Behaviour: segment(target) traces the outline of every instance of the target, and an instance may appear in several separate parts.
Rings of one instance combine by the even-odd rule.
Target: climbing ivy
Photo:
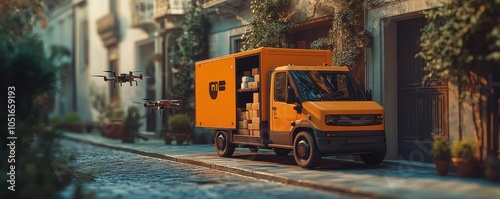
[[[480,84],[478,76],[482,74],[488,75],[491,71],[500,69],[500,20],[500,1],[466,0],[457,0],[453,1],[447,1],[440,7],[424,12],[428,22],[422,30],[422,35],[420,39],[420,44],[422,51],[416,55],[426,60],[426,64],[424,68],[428,73],[423,79],[424,82],[434,77],[443,77],[458,83],[462,89],[463,93],[462,98],[468,96],[476,90]]]
[[[202,10],[202,0],[194,0],[191,4],[186,14],[182,27],[183,32],[176,41],[176,43],[171,50],[170,55],[170,62],[174,71],[174,79],[172,89],[170,93],[170,97],[176,99],[182,99],[186,101],[192,100],[194,95],[194,63],[199,60],[206,58],[207,54],[208,33],[209,25]],[[182,110],[192,115],[193,109],[190,105],[190,103],[185,103]]]
[[[242,38],[244,42],[242,49],[244,51],[262,47],[279,47],[286,48],[291,47],[288,36],[295,27],[294,23],[290,22],[288,15],[289,0],[251,0],[251,10],[253,14],[253,17],[248,25],[245,33]]]

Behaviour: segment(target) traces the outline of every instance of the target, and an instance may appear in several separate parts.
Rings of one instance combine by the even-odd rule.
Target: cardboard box
[[[243,135],[250,135],[250,131],[247,129],[238,129],[238,134]]]
[[[260,82],[260,75],[254,75],[254,81],[256,82]]]
[[[258,103],[251,103],[251,109],[248,110],[260,110],[260,104]]]
[[[254,117],[256,116],[252,117],[251,121],[253,121],[250,123],[255,124],[259,124],[260,122],[260,117]]]
[[[255,82],[248,82],[248,88],[257,88],[257,83]]]
[[[259,68],[252,68],[252,69],[251,73],[252,71],[251,75],[254,76],[259,74],[260,72],[259,73]]]
[[[253,117],[260,117],[260,111],[258,110],[250,110],[251,114],[249,114]]]
[[[248,130],[250,131],[250,135],[255,136],[260,136],[260,130]]]
[[[248,127],[248,120],[242,120],[244,121],[239,121],[238,124],[238,128],[243,129],[247,129]]]
[[[252,110],[252,103],[246,103],[246,110]]]
[[[260,124],[259,123],[255,124],[251,123],[253,124],[248,124],[248,129],[251,130],[260,130]]]
[[[253,102],[255,103],[259,103],[259,93],[253,93]]]
[[[243,76],[252,76],[252,72],[250,71],[244,71]]]
[[[242,78],[242,82],[254,82],[254,78],[249,76],[243,76]]]
[[[248,82],[245,82],[241,83],[241,89],[249,88],[248,87]]]
[[[250,113],[249,111],[245,111],[245,118],[243,119],[248,120],[252,119],[251,118]]]
[[[237,120],[240,121],[244,120],[244,116],[246,115],[244,115],[245,109],[243,108],[237,108]]]

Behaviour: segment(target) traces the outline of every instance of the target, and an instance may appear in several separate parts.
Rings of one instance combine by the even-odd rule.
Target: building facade
[[[432,150],[432,134],[444,135],[451,142],[464,138],[475,140],[479,146],[478,156],[483,158],[489,150],[500,153],[498,131],[498,127],[485,127],[496,122],[480,121],[474,120],[474,115],[481,117],[478,112],[487,113],[488,106],[480,106],[479,109],[474,110],[469,102],[460,102],[459,97],[460,93],[456,84],[443,79],[434,79],[428,82],[428,86],[422,86],[422,78],[425,74],[423,70],[425,63],[423,59],[414,56],[421,50],[418,44],[422,29],[426,23],[423,11],[434,8],[441,5],[439,1],[430,0],[426,1],[418,0],[383,0],[367,9],[365,15],[365,28],[373,34],[373,45],[365,49],[366,55],[366,77],[367,87],[373,90],[374,99],[382,104],[385,109],[385,119],[388,148],[387,157],[393,159],[399,159],[422,162],[430,162]]]
[[[84,121],[96,121],[97,110],[92,109],[92,95],[94,91],[104,92],[109,100],[120,99],[124,109],[143,98],[156,99],[167,99],[172,83],[172,68],[169,63],[169,50],[182,32],[181,26],[186,12],[192,0],[109,0],[105,1],[89,0],[68,0],[64,1],[47,1],[48,26],[41,32],[48,45],[62,45],[72,50],[71,71],[58,84],[63,92],[59,93],[56,102],[55,114],[63,117],[67,111],[76,111]],[[440,5],[438,0],[379,0],[372,4],[363,11],[364,28],[371,33],[372,44],[362,48],[363,58],[359,63],[358,68],[363,68],[360,80],[365,87],[373,91],[373,99],[384,106],[387,141],[387,159],[399,159],[423,162],[431,162],[432,134],[442,134],[452,142],[462,137],[478,139],[483,148],[479,155],[483,157],[487,149],[500,152],[498,132],[490,131],[480,135],[471,116],[474,112],[470,104],[460,104],[458,87],[451,82],[441,79],[435,79],[426,87],[421,87],[421,80],[424,74],[422,70],[425,62],[414,55],[420,51],[418,43],[421,33],[421,29],[426,23],[422,12]],[[241,51],[242,37],[252,16],[249,0],[204,0],[202,5],[210,24],[208,51],[209,58],[217,57]],[[310,48],[312,41],[328,36],[336,10],[336,0],[290,0],[289,19],[297,25],[291,39],[296,48]],[[116,87],[90,75],[101,74],[108,70],[123,72],[138,70],[149,78],[139,82],[139,86],[122,85]],[[146,116],[141,131],[154,132],[159,136],[167,120],[165,115],[147,113],[141,109]]]

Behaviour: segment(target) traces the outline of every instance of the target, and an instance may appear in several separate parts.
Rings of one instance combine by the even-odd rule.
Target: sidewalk
[[[101,137],[98,133],[83,134],[65,133],[64,137],[68,139],[152,157],[198,165],[254,178],[330,191],[338,192],[354,196],[373,198],[417,198],[421,199],[438,198],[500,198],[500,183],[490,182],[483,178],[460,178],[451,173],[447,176],[438,176],[433,168],[405,164],[389,161],[377,166],[368,166],[360,162],[323,158],[321,165],[314,170],[306,170],[297,166],[291,154],[287,157],[278,157],[270,150],[261,150],[257,153],[252,153],[243,148],[237,149],[232,158],[222,158],[217,155],[212,144],[194,145],[165,145],[163,140],[153,139],[146,141],[140,140],[134,144],[125,144],[118,140],[114,140]]]

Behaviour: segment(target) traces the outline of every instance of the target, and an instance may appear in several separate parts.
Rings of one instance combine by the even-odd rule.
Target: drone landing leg
[[[137,87],[138,85],[138,84],[137,80],[135,80],[136,84]]]

